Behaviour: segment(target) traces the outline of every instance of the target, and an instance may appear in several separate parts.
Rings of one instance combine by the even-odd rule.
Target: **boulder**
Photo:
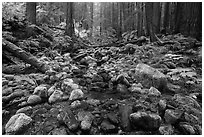
[[[81,110],[78,114],[78,120],[82,123],[80,125],[81,129],[85,131],[89,131],[91,127],[92,122],[94,117],[90,112],[82,111]]]
[[[34,90],[33,94],[40,96],[42,99],[45,98],[47,98],[48,94],[48,90],[46,86],[44,85],[41,85],[37,86]]]
[[[27,101],[28,104],[36,104],[41,102],[43,100],[37,95],[30,95]]]
[[[173,135],[174,133],[174,127],[170,124],[168,125],[163,125],[159,127],[159,133],[162,135]]]
[[[145,112],[140,111],[135,113],[130,114],[130,120],[132,125],[140,128],[145,130],[152,131],[158,130],[161,124],[162,120],[160,116],[156,114],[152,113],[149,114]]]
[[[6,134],[19,134],[19,132],[20,132],[32,122],[32,119],[28,116],[23,113],[19,113],[15,115],[10,118],[5,127],[5,130]]]
[[[101,129],[106,133],[113,133],[117,132],[117,131],[116,127],[106,120],[104,120],[101,124]]]
[[[140,63],[136,66],[135,70],[135,74],[134,72],[133,77],[145,87],[147,88],[154,87],[158,89],[159,91],[164,92],[165,92],[167,85],[167,79],[165,75],[158,70],[154,68],[153,68],[148,65],[141,63]]]
[[[184,112],[178,109],[174,110],[172,109],[168,109],[165,111],[164,118],[166,123],[171,124],[175,124],[181,117],[183,113]]]

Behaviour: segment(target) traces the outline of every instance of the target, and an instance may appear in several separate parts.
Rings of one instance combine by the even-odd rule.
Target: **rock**
[[[195,135],[196,133],[193,127],[188,123],[184,122],[180,122],[179,125],[179,129],[181,130],[183,134],[188,135]]]
[[[12,93],[13,92],[13,88],[11,87],[7,87],[9,88],[2,89],[2,96],[6,96]]]
[[[15,115],[10,118],[5,127],[5,130],[6,134],[19,134],[19,132],[21,132],[24,128],[28,127],[28,126],[32,121],[32,119],[28,116],[23,113],[19,113]]]
[[[4,79],[5,78],[10,81],[14,80],[14,75],[4,75]]]
[[[104,120],[101,124],[101,128],[104,132],[105,133],[116,133],[117,131],[116,127],[110,123],[106,120]]]
[[[2,87],[8,84],[9,82],[9,80],[3,79],[2,80]]]
[[[61,128],[56,128],[51,131],[48,135],[68,135],[65,127],[59,127]]]
[[[81,102],[78,100],[75,101],[71,103],[71,108],[75,109],[76,108],[80,106],[81,106]]]
[[[168,109],[165,111],[164,118],[166,123],[171,124],[175,124],[181,117],[183,113],[184,112],[178,109],[174,110]]]
[[[146,110],[148,107],[142,103],[134,103],[132,107],[132,111],[135,112],[141,111],[142,110]]]
[[[80,87],[76,84],[70,81],[63,81],[62,86],[61,86],[64,92],[65,90],[66,93],[70,93],[72,90],[77,89]]]
[[[51,76],[57,74],[57,72],[51,69],[49,70],[48,70],[44,73],[47,75]]]
[[[30,106],[25,106],[27,107],[20,108],[20,109],[16,111],[16,114],[20,113],[24,113],[32,109],[32,107]]]
[[[48,97],[50,97],[50,94],[51,96],[56,89],[56,85],[55,87],[54,85],[50,87],[47,92],[48,92]]]
[[[156,88],[152,87],[149,89],[148,96],[153,96],[160,97],[161,95],[160,90],[159,92]]]
[[[170,125],[163,125],[159,127],[159,133],[162,135],[173,135],[174,134],[174,130],[173,126],[169,124]]]
[[[114,113],[108,113],[107,116],[108,120],[112,123],[116,125],[120,122],[119,121],[117,115]]]
[[[158,130],[161,124],[162,120],[160,116],[156,114],[152,113],[148,114],[149,113],[139,111],[139,112],[134,113],[130,114],[130,120],[133,126],[135,126],[141,128],[145,130],[152,131]]]
[[[54,103],[61,100],[63,95],[63,92],[59,90],[55,90],[51,96],[49,97],[48,102],[50,103]]]
[[[92,82],[103,82],[103,77],[99,76],[101,75],[95,74],[94,73],[92,80]]]
[[[184,121],[185,121],[192,124],[201,124],[202,122],[203,121],[199,120],[200,119],[196,116],[192,114],[187,114],[189,113],[184,112],[184,117],[183,115]]]
[[[71,101],[83,98],[84,94],[82,91],[83,90],[77,89],[76,89],[72,91],[70,95],[69,100],[71,100]]]
[[[86,102],[91,105],[94,106],[96,106],[100,104],[100,100],[94,99],[87,99]]]
[[[195,129],[197,135],[202,135],[202,127],[199,125],[194,125],[194,129]]]
[[[166,106],[167,108],[166,100],[161,99],[160,101],[159,99],[158,106],[158,110],[159,114],[163,119],[164,113],[165,115]]]
[[[133,74],[133,77],[145,87],[147,88],[154,87],[158,89],[159,91],[164,92],[165,92],[167,85],[167,79],[165,75],[156,69],[149,66],[145,64],[140,63],[136,66],[135,70],[135,74]]]
[[[68,109],[68,110],[60,112],[60,114],[58,114],[57,118],[59,122],[59,123],[63,123],[66,124],[69,130],[74,131],[78,128],[79,124],[74,115],[70,109]]]
[[[43,100],[37,95],[30,95],[27,101],[28,104],[37,104],[41,102]]]
[[[122,84],[118,84],[116,89],[118,93],[122,93],[123,94],[128,93],[128,90],[126,86]]]
[[[94,116],[89,112],[84,111],[80,111],[78,114],[78,120],[82,122],[81,123],[80,125],[82,130],[87,131],[89,131],[91,127],[91,126]]]
[[[39,86],[35,88],[33,94],[40,96],[42,99],[46,99],[48,96],[48,91],[46,86],[44,85],[39,85]]]
[[[119,83],[127,86],[128,88],[130,85],[130,84],[126,77],[122,74],[121,74],[119,75],[118,75],[116,79],[117,83]]]
[[[132,112],[132,106],[130,106],[122,104],[122,105],[119,106],[120,121],[122,121],[120,123],[123,130],[126,131],[130,131],[131,128],[129,127],[131,127],[129,119],[129,116]]]

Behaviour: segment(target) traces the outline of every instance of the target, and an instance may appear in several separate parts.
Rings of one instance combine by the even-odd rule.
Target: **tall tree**
[[[180,25],[182,14],[181,15],[182,11],[182,3],[178,2],[176,7],[176,11],[175,15],[176,13],[175,18],[175,33],[179,33],[180,31]]]
[[[65,34],[71,37],[75,36],[74,35],[74,23],[73,19],[74,11],[74,3],[72,2],[67,2],[66,5],[66,27]]]
[[[90,25],[91,29],[91,35],[92,37],[93,29],[93,9],[94,3],[92,1],[90,4],[90,11],[91,21]]]
[[[138,36],[142,36],[143,23],[143,19],[142,8],[142,4],[143,3],[139,2],[137,4],[137,9],[142,12],[138,12],[138,13],[137,16],[138,14],[137,26]]]
[[[33,24],[36,24],[36,2],[26,2],[26,14],[27,20]]]
[[[146,4],[145,2],[145,7],[146,21],[148,29],[147,27],[148,31],[149,29],[150,41],[152,42],[157,41],[156,36],[155,38],[155,34],[152,23],[153,17],[152,18],[153,10],[153,3],[151,2],[147,2]]]
[[[154,2],[153,5],[153,25],[152,23],[153,27],[155,33],[159,33],[160,29],[160,21],[161,13],[160,2]]]
[[[169,7],[170,3],[168,2],[167,1],[164,5],[164,16],[163,23],[163,27],[165,31],[166,32],[169,28]]]

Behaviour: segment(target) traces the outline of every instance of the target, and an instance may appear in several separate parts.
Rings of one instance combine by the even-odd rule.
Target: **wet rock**
[[[78,116],[78,120],[81,122],[80,126],[82,130],[87,131],[89,131],[91,127],[92,122],[94,117],[90,112],[82,111],[80,111],[77,116]]]
[[[160,91],[153,87],[150,87],[148,94],[148,96],[153,96],[160,97],[161,95]]]
[[[16,111],[16,114],[20,113],[24,113],[32,109],[32,107],[30,106],[25,106],[27,107],[20,108],[20,109]]]
[[[117,115],[114,113],[108,113],[107,116],[108,119],[111,123],[116,125],[120,123],[119,122]]]
[[[134,113],[130,114],[130,120],[133,126],[135,126],[141,128],[145,130],[152,131],[158,130],[162,121],[161,117],[158,115],[153,113],[147,114],[149,113],[139,111],[139,112]]]
[[[39,86],[35,88],[33,94],[40,96],[42,99],[46,99],[48,95],[47,87],[44,85],[39,85]]]
[[[168,125],[163,125],[159,127],[159,133],[162,135],[173,135],[174,133],[174,129],[172,125],[170,124]]]
[[[118,93],[120,93],[124,94],[128,93],[128,90],[126,86],[122,84],[118,84],[116,89]]]
[[[71,101],[83,98],[84,94],[81,89],[76,89],[72,91],[70,95],[69,100],[71,100]]]
[[[150,88],[151,86],[156,88],[160,91],[164,93],[167,85],[167,80],[165,75],[156,69],[149,66],[145,64],[140,63],[136,66],[135,70],[135,74],[133,74],[133,76],[137,81],[138,82],[139,82],[147,88]]]
[[[20,132],[32,122],[32,119],[28,116],[23,113],[19,113],[15,115],[10,118],[5,127],[5,130],[6,134],[19,134],[19,132]]]
[[[101,124],[101,128],[104,132],[105,133],[116,133],[117,131],[116,127],[106,120],[104,120]]]
[[[122,104],[122,105],[119,106],[120,119],[121,123],[120,123],[123,130],[126,131],[130,131],[130,127],[131,127],[129,119],[129,116],[132,112],[132,106],[130,106]]]
[[[56,128],[51,131],[48,135],[68,135],[68,134],[65,127],[59,127],[61,128]]]
[[[74,131],[77,129],[78,129],[79,124],[74,115],[70,109],[68,109],[65,111],[60,112],[60,114],[58,114],[57,118],[59,122],[59,123],[63,123],[66,124],[69,129],[69,130]]]
[[[184,122],[180,122],[179,125],[179,129],[181,130],[182,134],[189,135],[195,135],[196,133],[193,127],[188,123]]]
[[[27,101],[28,104],[36,104],[41,103],[42,99],[37,95],[30,95]]]
[[[166,123],[171,124],[175,124],[177,121],[178,123],[178,121],[181,117],[183,113],[184,112],[178,109],[174,110],[168,109],[165,111],[164,118]]]
[[[50,103],[54,103],[61,100],[63,95],[63,92],[59,90],[55,90],[49,98],[48,101]]]

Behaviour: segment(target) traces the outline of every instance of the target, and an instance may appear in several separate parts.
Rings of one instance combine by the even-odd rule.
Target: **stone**
[[[193,127],[194,126],[192,126],[188,123],[184,122],[180,122],[179,125],[179,127],[182,132],[182,134],[189,135],[195,135],[196,133]]]
[[[150,87],[148,94],[148,96],[153,96],[160,97],[161,96],[161,92],[157,89],[153,87]]]
[[[10,81],[14,80],[14,75],[4,75],[4,79],[5,78]]]
[[[107,116],[108,120],[112,123],[116,125],[120,122],[119,121],[118,118],[116,114],[111,112],[112,113],[108,113]]]
[[[57,115],[57,120],[58,118],[59,123],[63,123],[66,124],[69,130],[74,131],[78,129],[79,125],[79,123],[76,119],[73,113],[69,108],[68,110],[60,112],[61,113]]]
[[[47,92],[48,92],[48,97],[50,97],[50,94],[51,96],[56,89],[56,87],[54,85],[50,87]]]
[[[104,120],[101,124],[101,128],[104,132],[105,133],[116,133],[117,131],[116,127],[106,120]]]
[[[13,92],[13,88],[11,87],[7,87],[9,88],[2,89],[2,96],[6,96],[12,93]]]
[[[116,89],[118,93],[120,93],[124,94],[128,93],[128,91],[127,86],[122,84],[118,84]]]
[[[132,112],[132,106],[127,105],[123,104],[122,103],[119,107],[120,120],[121,120],[120,124],[123,130],[126,131],[130,131],[131,127],[130,123],[129,116]]]
[[[68,134],[65,127],[59,127],[61,128],[56,128],[51,131],[48,135],[68,135]]]
[[[50,103],[54,103],[58,101],[61,101],[63,94],[63,92],[59,90],[55,90],[49,98],[48,101]]]
[[[9,82],[9,80],[3,79],[2,80],[2,86],[4,86],[8,84]]]
[[[100,104],[100,100],[94,99],[87,99],[86,102],[91,105],[94,106],[96,106]]]
[[[63,80],[61,88],[64,92],[69,93],[73,90],[76,89],[80,88],[78,87],[80,86],[72,82],[74,81],[71,79],[66,79],[64,80]]]
[[[87,131],[89,131],[91,127],[92,122],[94,117],[90,112],[82,111],[80,111],[77,116],[78,116],[78,121],[82,122],[81,123],[80,126],[82,130]]]
[[[162,135],[173,135],[174,133],[174,129],[172,125],[170,124],[168,125],[163,125],[159,127],[159,133]]]
[[[122,74],[121,74],[117,76],[116,79],[117,83],[119,83],[127,86],[128,88],[130,85],[130,84],[126,77]]]
[[[71,108],[75,109],[76,108],[80,106],[81,106],[81,102],[78,100],[75,101],[71,103]]]
[[[43,99],[44,99],[48,97],[48,90],[46,86],[44,85],[40,85],[38,86],[34,89],[33,95],[34,94],[39,96]]]
[[[32,121],[32,119],[28,116],[23,113],[19,113],[11,117],[5,126],[5,130],[6,134],[19,134],[19,132],[21,132],[25,127],[29,127],[28,126]]]
[[[141,63],[140,63],[136,66],[135,70],[135,74],[134,72],[133,77],[145,87],[148,88],[153,87],[157,88],[160,92],[165,92],[167,85],[167,79],[165,75],[156,69],[149,66],[145,64]]]
[[[32,107],[30,106],[25,106],[27,107],[20,108],[20,109],[16,111],[16,114],[20,113],[24,113],[32,109]]]
[[[181,117],[183,113],[184,112],[178,109],[174,110],[172,109],[168,109],[165,111],[164,118],[166,123],[171,124],[175,124]]]
[[[161,124],[162,120],[160,116],[156,114],[152,113],[149,113],[149,114],[145,112],[140,111],[135,113],[130,114],[130,120],[132,125],[143,129],[145,130],[152,131],[158,130]]]
[[[146,110],[148,107],[142,103],[134,103],[132,107],[132,111],[135,112],[141,111],[142,110]]]
[[[28,104],[37,104],[41,102],[43,100],[37,95],[30,95],[27,101]]]
[[[84,97],[84,94],[81,89],[76,89],[72,91],[70,95],[69,100],[73,101],[74,100],[80,99]]]

